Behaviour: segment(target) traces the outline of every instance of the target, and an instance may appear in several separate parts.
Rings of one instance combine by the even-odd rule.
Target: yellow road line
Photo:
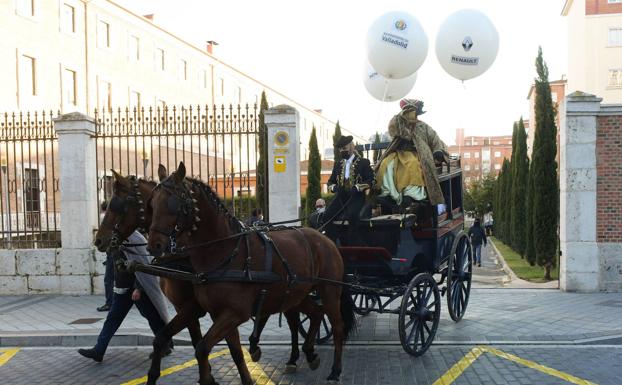
[[[4,365],[16,354],[20,351],[20,348],[12,348],[10,349],[0,349],[0,367]]]
[[[502,351],[493,348],[487,347],[482,347],[483,350],[510,361],[512,361],[530,368],[537,370],[541,372],[564,380],[571,383],[579,385],[596,385],[595,383],[588,381],[554,369],[536,363]]]
[[[462,373],[465,370],[484,352],[480,347],[475,347],[468,353],[459,361],[454,365],[441,377],[432,384],[435,385],[449,385],[455,381]]]
[[[255,382],[255,384],[260,385],[276,385],[270,379],[268,375],[264,372],[261,366],[257,363],[252,361],[250,355],[246,349],[244,349],[245,360],[249,369],[252,378]]]
[[[171,367],[161,371],[161,377],[172,374],[179,371],[189,368],[198,364],[196,359],[193,359],[182,364]],[[120,385],[136,385],[143,384],[147,382],[147,376],[145,376],[140,378],[126,382]],[[208,359],[213,359],[218,357],[229,353],[229,349],[226,349],[213,353],[209,355]]]

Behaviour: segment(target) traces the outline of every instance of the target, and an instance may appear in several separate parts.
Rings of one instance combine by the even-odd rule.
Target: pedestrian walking
[[[469,229],[468,234],[470,238],[475,254],[475,263],[479,267],[481,267],[481,253],[482,243],[487,246],[487,238],[485,232],[482,228],[480,224],[480,219],[475,219],[473,226]]]
[[[169,321],[165,298],[161,291],[157,277],[141,273],[124,272],[114,269],[114,284],[112,305],[94,347],[89,349],[79,349],[78,353],[97,362],[102,361],[109,343],[132,307],[135,303],[142,316],[146,318],[154,335],[158,333]],[[147,240],[136,230],[126,241],[126,246],[122,246],[120,251],[128,260],[149,264],[153,258],[147,253],[146,246]],[[164,351],[163,355],[171,354],[172,344]]]
[[[114,263],[111,252],[106,251],[106,259],[103,263],[105,266],[104,282],[105,296],[105,304],[97,308],[97,310],[102,312],[110,310],[112,303],[113,294],[114,276]],[[106,212],[108,203],[105,201],[103,201],[100,206],[100,224]]]
[[[326,208],[326,204],[324,199],[320,198],[315,201],[315,210],[309,217],[309,223],[312,228],[317,229],[321,227],[323,223],[324,215]]]

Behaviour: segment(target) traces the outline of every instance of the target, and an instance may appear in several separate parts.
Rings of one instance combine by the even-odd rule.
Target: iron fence
[[[100,203],[110,199],[114,181],[111,169],[125,175],[133,175],[150,180],[157,179],[159,163],[164,165],[170,173],[183,161],[187,170],[187,175],[207,182],[219,195],[232,213],[242,220],[247,218],[252,208],[259,205],[255,198],[257,188],[266,184],[263,178],[257,173],[259,138],[266,133],[260,131],[259,119],[257,106],[223,106],[155,107],[111,110],[95,113],[96,124],[97,178],[98,199]]]
[[[17,248],[50,248],[60,247],[60,223],[58,151],[58,142],[52,120],[60,113],[42,111],[30,113],[3,113],[0,118],[0,248],[10,249]]]

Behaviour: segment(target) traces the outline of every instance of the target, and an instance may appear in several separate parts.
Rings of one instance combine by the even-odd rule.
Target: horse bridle
[[[160,188],[169,193],[167,207],[170,213],[177,216],[175,227],[170,232],[159,228],[152,225],[149,229],[169,237],[169,249],[170,254],[175,254],[177,250],[177,245],[176,238],[187,230],[191,236],[192,233],[198,230],[197,223],[201,221],[198,215],[199,209],[197,206],[198,201],[194,198],[195,191],[189,188],[182,182],[180,186],[176,185],[172,180],[174,173],[154,187],[153,191],[149,200],[151,200],[155,191]]]
[[[112,251],[117,250],[121,244],[121,241],[119,231],[120,225],[124,219],[129,207],[131,206],[135,207],[139,214],[138,217],[138,230],[144,232],[146,228],[145,207],[143,198],[138,186],[138,179],[134,176],[128,176],[132,189],[124,199],[117,196],[113,196],[108,206],[111,211],[117,215],[117,220],[114,225],[109,246],[108,249]]]

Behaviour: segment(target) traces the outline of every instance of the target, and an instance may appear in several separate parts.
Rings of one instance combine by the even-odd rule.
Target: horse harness
[[[117,196],[113,196],[108,205],[108,209],[117,215],[117,220],[114,225],[111,237],[109,249],[112,251],[116,251],[121,245],[121,241],[119,231],[120,225],[123,221],[131,205],[139,212],[138,219],[138,230],[142,232],[146,231],[146,222],[144,205],[144,201],[141,193],[138,187],[138,179],[134,176],[128,176],[132,189],[124,199]]]

